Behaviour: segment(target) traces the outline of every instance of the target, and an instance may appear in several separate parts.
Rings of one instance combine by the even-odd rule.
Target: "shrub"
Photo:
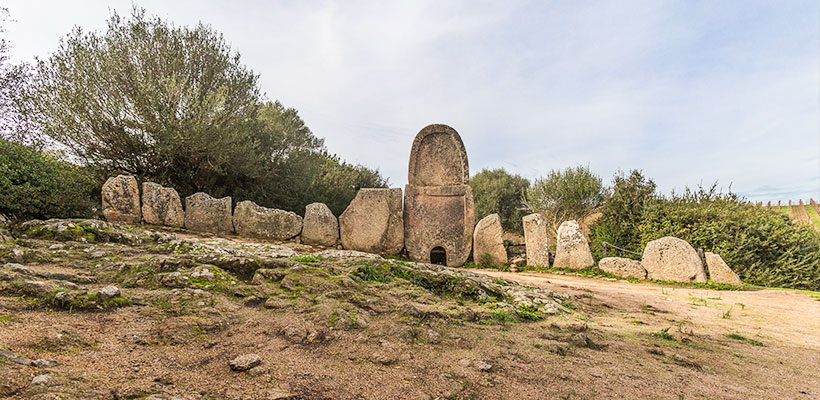
[[[650,179],[645,178],[639,170],[632,170],[627,177],[623,172],[619,172],[613,177],[612,188],[607,195],[601,210],[601,215],[590,228],[590,247],[596,259],[600,259],[602,255],[602,243],[606,242],[634,252],[639,252],[641,248],[640,234],[638,230],[646,205],[657,196],[655,183]],[[618,256],[636,259],[640,259],[640,254],[626,252],[609,247],[607,256]]]
[[[87,169],[59,159],[55,155],[39,151],[34,148],[0,139],[0,212],[16,219],[90,217],[96,213],[100,183]]]
[[[522,218],[526,213],[521,200],[529,186],[529,181],[525,178],[518,175],[513,175],[501,168],[491,170],[485,169],[472,177],[469,182],[473,192],[476,216],[477,221],[488,215],[495,213],[499,214],[503,230],[523,234]]]
[[[654,200],[647,204],[638,228],[642,251],[647,242],[665,236],[674,236],[686,240],[695,247],[719,254],[744,282],[760,285],[816,290],[820,290],[820,235],[810,227],[791,224],[787,216],[769,208],[756,207],[733,194],[718,193],[714,185],[709,189],[687,190],[682,194]]]
[[[546,177],[537,179],[531,187],[527,189],[524,203],[531,212],[540,212],[546,217],[553,234],[556,234],[561,223],[568,220],[575,220],[580,223],[595,212],[596,208],[601,205],[604,199],[604,189],[601,178],[591,172],[588,166],[576,166],[578,167],[550,171]]]

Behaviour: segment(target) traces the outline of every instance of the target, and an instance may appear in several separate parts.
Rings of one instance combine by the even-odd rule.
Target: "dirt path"
[[[750,291],[725,291],[661,286],[649,283],[634,283],[626,281],[609,281],[600,279],[561,275],[529,273],[512,273],[488,270],[479,272],[492,276],[519,281],[566,292],[575,295],[590,293],[597,299],[611,307],[629,311],[638,311],[648,305],[676,316],[683,320],[702,327],[705,333],[718,334],[741,332],[748,338],[763,341],[776,342],[820,350],[820,299],[799,291],[770,289]]]

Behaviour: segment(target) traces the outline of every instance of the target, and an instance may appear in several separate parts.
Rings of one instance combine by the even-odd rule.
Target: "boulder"
[[[648,242],[643,253],[641,264],[647,270],[647,279],[682,282],[707,282],[706,275],[703,264],[695,249],[687,242],[678,238],[668,236]]]
[[[503,242],[503,229],[500,222],[500,218],[498,214],[491,214],[481,219],[476,225],[473,237],[473,259],[476,264],[485,265],[492,265],[499,266],[507,263],[507,254]]]
[[[345,249],[380,254],[398,254],[404,246],[404,226],[402,212],[402,191],[398,187],[388,189],[360,189],[356,196],[339,218],[341,243]]]
[[[185,219],[184,212],[180,198],[176,190],[172,188],[164,187],[158,184],[150,182],[144,182],[142,186],[142,208],[143,220],[148,224],[169,226],[176,227],[184,227]]]
[[[299,235],[302,229],[302,217],[292,212],[259,206],[251,201],[242,201],[237,204],[234,210],[233,223],[237,234],[241,236],[274,240],[287,240],[295,237]]]
[[[539,213],[533,213],[522,218],[524,231],[526,251],[526,259],[527,265],[545,267],[549,267],[549,242],[546,218]]]
[[[307,205],[305,211],[304,224],[301,237],[301,242],[310,245],[316,245],[329,247],[335,245],[339,239],[339,226],[338,221],[329,208],[323,203],[313,203]]]
[[[203,192],[199,192],[185,198],[185,228],[197,231],[217,233],[233,233],[233,221],[231,213],[231,197],[225,197],[220,199],[216,199]]]
[[[102,186],[102,212],[107,221],[111,222],[128,223],[137,223],[141,221],[140,195],[136,177],[128,175],[117,175],[119,176],[109,178]]]
[[[594,265],[594,260],[587,241],[583,233],[579,224],[574,220],[564,222],[559,226],[557,240],[556,254],[553,266],[557,268],[580,269]]]
[[[616,257],[607,257],[600,260],[598,266],[601,270],[616,276],[627,278],[628,277],[639,279],[646,279],[647,275],[647,271],[643,267],[639,261],[626,258]]]
[[[706,252],[705,257],[710,280],[716,283],[725,284],[740,287],[742,284],[740,279],[737,275],[725,262],[720,255],[710,252]]]

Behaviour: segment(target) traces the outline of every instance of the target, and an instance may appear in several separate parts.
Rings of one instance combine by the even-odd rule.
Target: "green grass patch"
[[[298,262],[309,263],[319,262],[320,260],[319,258],[313,255],[305,255],[303,256],[297,256],[291,257],[291,260],[293,260]]]
[[[726,335],[726,337],[735,340],[748,343],[751,344],[755,346],[765,346],[762,342],[752,339],[747,338],[739,334],[735,333],[731,333]]]
[[[668,332],[670,328],[666,328],[662,330],[657,332],[652,332],[651,335],[658,338],[665,340],[671,341],[675,341],[675,338]]]
[[[523,304],[518,306],[515,310],[516,314],[521,318],[525,320],[536,321],[544,319],[544,315],[533,305],[525,305]]]

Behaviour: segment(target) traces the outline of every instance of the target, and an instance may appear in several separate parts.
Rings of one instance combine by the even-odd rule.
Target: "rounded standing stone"
[[[648,242],[645,248],[641,264],[647,271],[647,278],[667,281],[686,282],[698,282],[705,283],[707,279],[703,264],[697,252],[687,241],[674,237],[668,236]]]
[[[107,221],[111,222],[128,223],[139,223],[141,219],[140,194],[136,178],[130,175],[119,175],[110,178],[103,184],[101,192],[102,196],[102,212]]]
[[[339,241],[339,224],[337,219],[328,207],[323,203],[311,203],[306,206],[301,238],[301,242],[308,245],[333,246]]]
[[[388,189],[360,189],[356,196],[339,218],[340,234],[342,245],[345,249],[380,254],[398,254],[404,246],[404,234],[402,210],[402,191],[398,187]]]
[[[278,240],[287,240],[299,235],[302,229],[302,217],[292,212],[282,210],[263,207],[251,201],[242,201],[237,204],[234,211],[233,220],[233,224],[237,234],[241,236],[265,239]]]
[[[225,197],[220,199],[216,199],[203,192],[199,192],[185,198],[185,228],[196,231],[216,233],[233,233],[233,221],[231,213],[231,197]]]
[[[476,264],[499,266],[506,264],[508,260],[506,251],[503,242],[503,229],[500,222],[500,218],[498,214],[490,214],[479,221],[476,225],[473,237],[473,259]]]
[[[563,222],[559,227],[557,238],[556,254],[554,264],[555,268],[582,269],[594,265],[594,260],[587,241],[578,222],[573,220]]]
[[[142,188],[142,206],[143,220],[149,224],[177,227],[183,227],[185,216],[181,201],[177,191],[172,188],[164,187],[158,184],[150,182],[144,182]]]

